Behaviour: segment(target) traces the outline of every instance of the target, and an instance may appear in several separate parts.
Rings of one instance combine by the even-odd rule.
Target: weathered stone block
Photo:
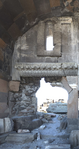
[[[2,102],[7,103],[8,93],[0,92],[0,102]]]
[[[8,135],[7,133],[5,134],[1,134],[0,137],[0,145],[6,142],[5,141],[5,140]]]
[[[10,81],[9,84],[9,90],[14,92],[18,92],[19,90],[19,88],[20,82],[16,81]]]
[[[47,112],[54,113],[67,113],[67,104],[65,103],[51,103],[48,108],[47,111]]]
[[[0,119],[0,133],[4,133],[4,119]]]
[[[0,113],[5,113],[5,111],[6,111],[8,107],[6,102],[0,102]]]
[[[46,149],[70,149],[70,145],[68,144],[60,144],[58,145],[49,145],[44,148]]]
[[[11,92],[9,92],[9,101],[14,102],[15,100],[13,95],[15,94]]]
[[[79,145],[79,130],[73,130],[72,132],[71,130],[70,139],[70,143],[72,147],[75,147]]]
[[[7,93],[8,91],[8,82],[2,79],[0,79],[0,92],[2,92]]]
[[[67,125],[67,117],[64,117],[60,122],[60,130],[65,129],[66,129]]]
[[[13,130],[12,129],[13,124],[11,120],[9,119],[11,118],[4,118],[5,128],[5,132],[9,132]]]
[[[14,130],[17,131],[19,129],[26,129],[33,130],[33,129],[37,128],[42,125],[42,120],[40,119],[34,119],[33,120],[34,116],[25,116],[23,117],[18,117],[13,119],[14,123]]]
[[[77,130],[78,128],[78,119],[69,119],[68,117],[67,122],[67,131],[70,132],[73,130]]]
[[[78,125],[68,125],[67,130],[68,133],[72,132],[70,131],[77,130],[78,129]]]
[[[67,81],[66,77],[62,77],[62,80],[61,81],[64,87],[68,92],[68,93],[71,92],[72,89],[69,85]]]
[[[50,0],[50,5],[51,7],[55,7],[60,6],[60,0],[55,0],[57,1],[53,0],[54,1]]]
[[[32,133],[25,134],[25,133],[22,134],[18,133],[20,134],[16,133],[12,133],[14,134],[9,134],[9,136],[7,136],[6,140],[7,142],[16,143],[24,143],[31,142],[36,138],[36,134]]]
[[[71,91],[69,95],[69,98],[67,108],[68,108],[67,111],[67,118],[73,119],[71,118],[75,119],[73,118],[78,118],[78,93],[77,89],[75,89]]]

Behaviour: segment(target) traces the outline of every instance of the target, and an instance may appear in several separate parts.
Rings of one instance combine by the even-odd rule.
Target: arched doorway
[[[37,101],[37,110],[41,112],[47,112],[47,108],[53,103],[67,103],[66,104],[65,106],[67,107],[68,95],[68,92],[67,91],[63,86],[61,82],[57,82],[53,81],[52,83],[48,82],[45,81],[45,78],[41,78],[40,83],[40,87],[36,93]],[[66,107],[66,110],[64,111],[67,111],[67,109]],[[62,105],[64,104],[60,104]]]

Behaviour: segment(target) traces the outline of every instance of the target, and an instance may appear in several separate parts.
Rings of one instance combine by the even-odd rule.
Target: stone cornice
[[[38,77],[39,76],[43,77],[41,76],[77,76],[78,74],[78,67],[76,63],[16,63],[15,68],[17,71],[19,76],[25,76],[23,77],[31,76],[29,77],[36,76]]]
[[[71,70],[75,69],[78,69],[78,65],[75,63],[16,63],[15,68],[18,70],[53,70],[66,69],[73,69]]]

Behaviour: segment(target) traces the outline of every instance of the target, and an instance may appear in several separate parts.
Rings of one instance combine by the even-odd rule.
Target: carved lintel
[[[19,76],[26,76],[24,77],[29,76],[42,76],[40,77],[45,76],[77,76],[78,74],[78,67],[76,63],[26,63],[28,64],[24,63],[17,63],[15,66],[15,68],[18,72]]]

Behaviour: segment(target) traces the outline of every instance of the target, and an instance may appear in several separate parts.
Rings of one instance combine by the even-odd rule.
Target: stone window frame
[[[57,19],[53,18],[53,19],[46,20],[44,21],[40,21],[38,24],[37,39],[37,56],[41,56],[46,57],[44,56],[55,57],[61,57],[62,56],[61,53],[61,28],[60,21]],[[53,25],[53,36],[54,50],[50,51],[46,51],[46,23],[47,21],[51,21]]]

